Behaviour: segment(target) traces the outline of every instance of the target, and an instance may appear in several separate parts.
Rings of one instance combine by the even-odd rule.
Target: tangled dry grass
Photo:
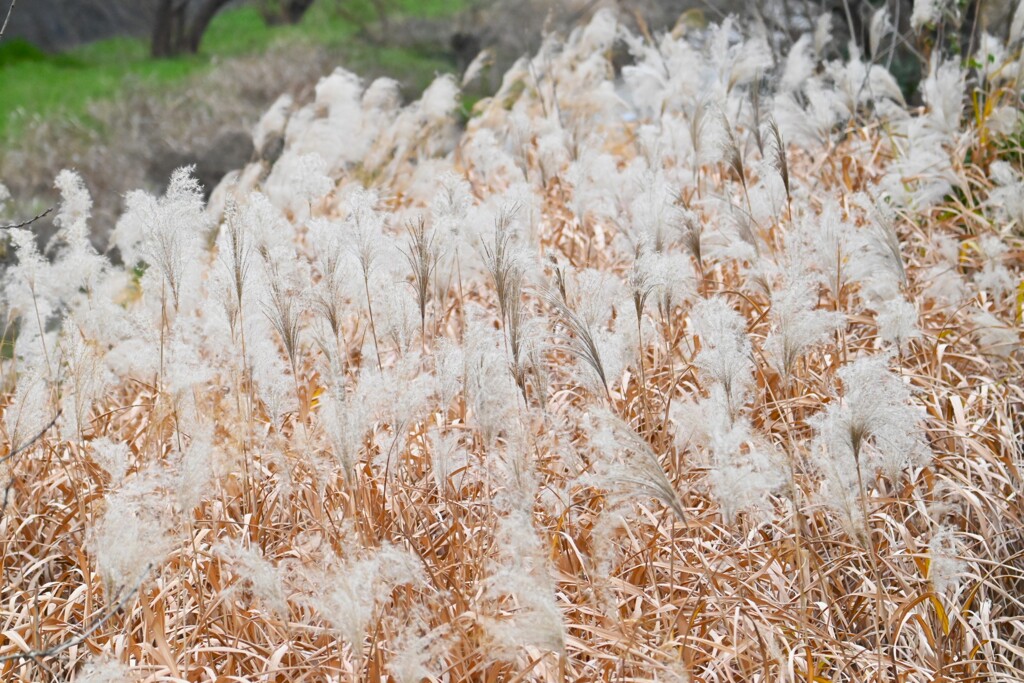
[[[257,163],[220,188],[203,214],[182,174],[161,201],[136,198],[115,234],[128,262],[149,264],[142,277],[104,266],[62,299],[22,271],[12,274],[7,293],[23,316],[15,358],[5,362],[6,495],[1,523],[0,670],[5,680],[292,681],[354,680],[1009,681],[1024,677],[1024,511],[1021,500],[1021,224],[1003,190],[1020,182],[1021,149],[980,115],[935,144],[948,163],[945,190],[929,202],[934,165],[908,171],[915,125],[940,107],[894,114],[880,96],[831,123],[823,140],[800,142],[801,120],[786,120],[781,89],[760,126],[749,103],[759,75],[743,71],[731,35],[724,67],[711,36],[693,58],[696,71],[716,64],[715,103],[672,104],[690,85],[662,82],[663,110],[645,113],[638,73],[616,73],[605,57],[622,34],[607,14],[588,27],[519,64],[461,133],[454,125],[454,83],[443,78],[409,109],[389,108],[385,81],[366,89],[340,71],[322,83],[312,106],[285,116],[286,102],[267,115],[256,136],[280,129],[287,151],[272,169]],[[65,177],[64,227],[85,219],[73,185]],[[59,331],[36,323],[22,300],[64,319]],[[159,231],[197,232],[195,252]],[[352,128],[324,136],[338,109]],[[630,108],[609,87],[632,86]],[[660,56],[689,39],[668,37]],[[655,60],[637,44],[637,65]],[[825,234],[835,255],[813,246]]]

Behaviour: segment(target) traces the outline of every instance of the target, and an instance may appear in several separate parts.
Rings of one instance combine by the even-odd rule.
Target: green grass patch
[[[348,16],[338,15],[330,0],[315,3],[298,25],[268,27],[254,7],[243,7],[222,12],[215,17],[203,39],[199,54],[161,60],[150,59],[148,40],[122,37],[88,43],[62,54],[50,55],[23,40],[4,41],[0,51],[0,140],[14,138],[33,117],[59,115],[84,119],[89,101],[117,97],[127,79],[140,86],[169,86],[208,67],[217,60],[259,53],[280,42],[299,41],[343,49],[345,56],[351,55],[350,69],[400,74],[403,81],[423,88],[436,72],[451,68],[441,56],[410,48],[376,46],[356,39],[361,27],[375,23],[377,16],[369,0],[345,3]],[[397,16],[444,17],[465,8],[468,0],[394,0],[393,13]]]
[[[50,55],[26,40],[18,38],[0,44],[0,68],[18,64],[47,62],[67,66],[76,66],[81,63],[69,55]]]
[[[95,99],[112,97],[120,92],[125,79],[130,77],[141,83],[157,85],[177,81],[200,68],[208,61],[199,56],[189,56],[171,60],[153,60],[148,57],[148,46],[144,41],[127,38],[115,38],[86,45],[64,54],[53,55],[21,49],[2,53],[8,58],[0,69],[0,91],[5,94],[0,100],[0,138],[15,135],[31,117],[58,115],[82,117],[89,102]]]

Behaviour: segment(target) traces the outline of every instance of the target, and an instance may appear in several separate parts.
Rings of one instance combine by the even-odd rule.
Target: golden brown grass
[[[866,530],[850,531],[817,501],[818,480],[808,466],[809,419],[834,397],[835,370],[861,351],[878,352],[877,328],[871,314],[855,314],[836,339],[798,362],[788,380],[758,360],[753,422],[788,459],[795,489],[781,492],[766,520],[744,514],[728,525],[701,485],[702,463],[673,444],[670,405],[701,390],[682,307],[661,320],[668,343],[647,341],[640,370],[609,380],[607,395],[589,393],[567,372],[572,354],[560,346],[547,351],[546,417],[530,417],[530,452],[543,490],[559,491],[569,498],[565,506],[534,504],[534,520],[553,568],[565,631],[564,652],[528,648],[512,663],[493,659],[486,622],[516,613],[515,601],[485,596],[481,588],[494,558],[499,480],[471,473],[496,456],[468,424],[465,400],[406,425],[402,452],[387,453],[396,425],[376,421],[353,481],[317,470],[318,459],[331,457],[317,417],[323,384],[310,362],[300,363],[299,410],[287,416],[279,434],[257,408],[247,433],[247,409],[219,385],[203,388],[195,402],[216,421],[220,474],[179,534],[176,550],[141,584],[110,595],[86,547],[111,483],[93,459],[89,441],[104,435],[131,445],[130,471],[163,459],[177,447],[174,409],[166,392],[143,382],[125,382],[95,407],[82,443],[62,442],[51,431],[6,464],[13,482],[0,525],[3,575],[0,584],[0,676],[5,680],[64,680],[91,656],[106,652],[149,681],[284,681],[383,680],[414,613],[447,644],[439,669],[444,680],[515,681],[681,680],[706,681],[1003,681],[1024,679],[1024,520],[1020,443],[1024,394],[1018,357],[992,358],[977,347],[966,310],[931,310],[918,295],[928,235],[940,230],[966,243],[983,224],[977,209],[988,190],[982,166],[962,169],[973,182],[967,193],[924,216],[902,217],[898,225],[908,272],[908,297],[918,303],[923,336],[907,344],[894,362],[915,391],[934,460],[894,481],[881,477],[868,481]],[[588,441],[580,423],[566,417],[556,430],[553,419],[602,401],[651,447],[678,495],[682,514],[646,497],[634,500],[628,524],[616,525],[618,500],[568,473],[559,451]],[[397,587],[373,615],[361,652],[341,640],[309,603],[316,589],[303,575],[339,558],[388,543],[409,549],[422,563],[423,584]],[[813,174],[825,189],[848,196],[877,180],[888,160],[883,132],[864,126],[818,160],[791,153],[788,168],[794,183]],[[575,219],[565,205],[568,192],[555,179],[548,185],[538,245],[575,266],[627,273],[605,246],[609,227]],[[735,264],[708,261],[701,269],[704,293],[724,295],[746,319],[757,356],[768,333],[768,299],[745,288]],[[229,539],[258,550],[284,574],[285,610],[277,611],[218,550]],[[940,522],[959,531],[963,588],[952,595],[935,593],[930,583],[928,540]],[[452,291],[434,330],[458,340],[469,301],[487,307],[500,325],[494,288],[482,285]],[[471,457],[440,489],[430,472],[431,427],[454,435]],[[347,355],[358,360],[365,321],[348,320]],[[548,305],[538,292],[526,292],[522,304],[539,313]],[[788,226],[784,216],[766,240],[777,247]],[[959,265],[965,274],[980,267],[967,248]],[[1020,244],[1007,264],[1019,280],[1022,269]],[[721,187],[725,182],[709,167],[705,183]],[[389,367],[397,357],[382,344],[382,363]],[[998,311],[1003,319],[1020,322],[1020,311]],[[628,156],[625,138],[607,143]],[[279,444],[283,459],[261,445]],[[387,454],[388,469],[371,464]]]

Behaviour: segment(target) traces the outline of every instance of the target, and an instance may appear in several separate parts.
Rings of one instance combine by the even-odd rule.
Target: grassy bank
[[[336,48],[359,63],[377,64],[402,75],[411,86],[418,86],[446,63],[439,55],[414,47],[378,45],[361,38],[360,31],[375,20],[368,2],[348,2],[345,16],[336,12],[334,2],[319,1],[296,26],[268,27],[252,6],[224,11],[216,17],[206,33],[199,54],[160,60],[150,58],[147,40],[121,37],[94,42],[61,54],[49,55],[22,41],[6,41],[0,48],[0,131],[0,138],[16,135],[32,117],[62,115],[80,119],[88,126],[87,105],[93,100],[116,97],[128,83],[133,87],[170,87],[224,59],[261,53],[277,43],[298,42]],[[401,0],[393,4],[395,19],[414,17],[441,17],[454,14],[466,5],[466,0]]]

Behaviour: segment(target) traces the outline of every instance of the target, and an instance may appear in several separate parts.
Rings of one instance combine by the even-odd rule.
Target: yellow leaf
[[[1024,322],[1024,279],[1022,279],[1017,288],[1016,301],[1016,317],[1018,322]]]
[[[938,617],[942,625],[944,635],[948,636],[950,631],[950,626],[948,617],[944,608],[941,602],[936,595],[932,594],[929,599],[936,611]]]

